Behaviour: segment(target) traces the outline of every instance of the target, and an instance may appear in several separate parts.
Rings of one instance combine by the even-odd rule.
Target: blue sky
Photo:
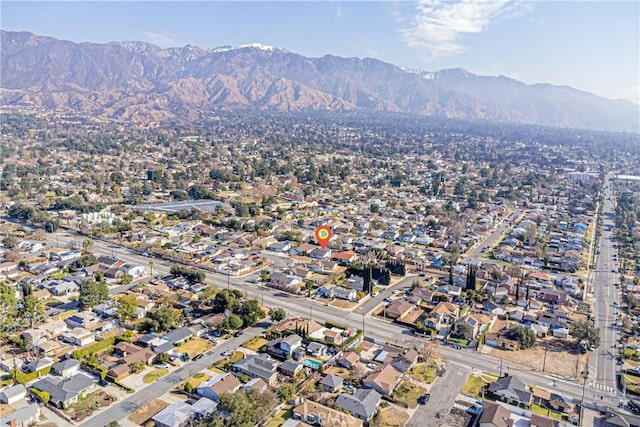
[[[640,1],[505,1],[462,0],[458,1],[421,0],[417,2],[401,1],[340,2],[300,1],[256,2],[172,2],[168,1],[76,2],[4,1],[0,2],[1,26],[3,30],[24,31],[79,42],[100,42],[132,40],[148,41],[162,47],[191,45],[213,47],[257,42],[288,49],[306,56],[316,57],[328,54],[350,57],[374,57],[396,65],[432,71],[447,68],[462,67],[476,74],[504,75],[529,83],[549,83],[570,86],[609,98],[624,98],[640,104]]]

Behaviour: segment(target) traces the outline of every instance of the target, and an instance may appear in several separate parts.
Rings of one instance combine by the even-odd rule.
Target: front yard
[[[255,336],[246,341],[242,344],[242,347],[255,351],[260,351],[261,348],[266,345],[269,341],[259,336]]]
[[[232,365],[241,360],[244,358],[244,353],[240,351],[234,351],[232,354],[224,359],[222,359],[216,363],[214,365],[215,368],[226,370]]]
[[[128,420],[138,425],[141,425],[164,409],[170,405],[162,400],[156,399],[149,404],[137,410],[132,414],[128,418]]]
[[[177,347],[177,352],[182,353],[188,353],[189,357],[192,358],[196,355],[205,353],[214,346],[208,341],[198,338],[193,338],[184,343]]]
[[[415,367],[411,369],[410,373],[411,377],[419,381],[429,384],[433,383],[435,381],[437,374],[437,369],[434,365],[427,366],[423,363],[419,363]]]
[[[395,390],[392,395],[393,399],[411,409],[417,407],[417,399],[421,396],[426,393],[426,389],[422,387],[412,383],[405,381],[403,381]]]
[[[157,369],[147,374],[143,377],[143,382],[146,384],[152,383],[156,381],[161,377],[165,375],[169,372],[167,369]]]
[[[403,411],[397,408],[391,407],[380,409],[378,413],[374,419],[372,423],[372,427],[400,427],[405,425],[409,419],[410,415]]]
[[[65,411],[74,421],[81,421],[87,417],[91,416],[92,413],[102,407],[109,406],[115,399],[114,397],[101,390],[95,392],[88,395],[76,404],[69,407]]]
[[[487,385],[495,381],[499,378],[497,376],[490,374],[484,373],[480,375],[471,374],[461,389],[461,393],[471,397],[479,398],[482,397],[481,389]]]
[[[191,388],[189,389],[194,390],[201,384],[211,378],[211,376],[207,374],[203,373],[195,373],[185,384],[185,389]]]

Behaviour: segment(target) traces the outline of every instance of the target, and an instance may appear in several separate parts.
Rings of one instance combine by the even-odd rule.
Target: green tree
[[[161,353],[160,353],[154,358],[153,363],[156,364],[160,364],[167,363],[170,361],[170,357],[169,354],[163,352]]]
[[[17,246],[18,242],[18,239],[14,236],[8,235],[3,238],[2,242],[4,247],[8,249],[13,249]]]
[[[16,326],[15,323],[17,311],[17,299],[15,295],[15,289],[8,287],[10,286],[0,285],[0,338],[6,336],[14,331]]]
[[[570,335],[574,338],[576,345],[579,345],[581,341],[586,341],[589,347],[597,348],[600,343],[599,329],[592,323],[588,321],[577,321],[572,324],[570,328]]]
[[[117,315],[120,322],[125,323],[129,320],[136,318],[137,301],[135,296],[131,294],[126,294],[118,297],[116,301]]]
[[[90,279],[84,279],[79,286],[79,297],[78,299],[82,310],[87,310],[108,300],[109,296],[108,288],[106,283],[102,281],[97,281]]]
[[[44,306],[35,296],[31,295],[26,295],[23,299],[22,304],[18,311],[19,317],[29,322],[29,327],[32,328],[34,324],[38,321],[43,318],[44,312]]]
[[[241,317],[236,314],[232,314],[226,319],[225,324],[225,328],[231,330],[239,330],[243,325],[243,321]]]
[[[264,318],[265,314],[260,306],[259,302],[255,299],[251,299],[242,302],[236,312],[241,318],[244,326],[252,326],[260,319]]]
[[[269,316],[271,320],[277,323],[279,323],[286,318],[286,312],[283,308],[277,307],[279,308],[274,308],[269,310]]]
[[[270,277],[270,272],[267,270],[262,270],[261,273],[261,280],[264,282],[268,281]]]
[[[240,304],[239,299],[241,295],[239,297],[235,290],[222,290],[216,294],[213,300],[213,308],[216,313],[222,313],[228,310],[235,312],[238,310]]]
[[[459,323],[456,327],[457,335],[465,339],[470,340],[472,339],[473,333],[472,328],[468,325],[464,323]]]
[[[120,275],[119,280],[118,278],[120,284],[122,285],[126,285],[130,283],[133,279],[134,278],[130,275],[126,273]]]
[[[277,397],[270,391],[259,392],[252,390],[247,391],[241,390],[234,393],[225,393],[221,395],[218,404],[218,410],[202,419],[199,424],[199,427],[220,427],[224,426],[233,427],[246,427],[260,424],[269,417],[276,406],[278,402]]]
[[[167,307],[162,307],[156,310],[150,310],[148,314],[149,319],[153,330],[158,332],[162,332],[174,329],[178,326],[178,316],[173,308]]]
[[[281,402],[286,402],[292,398],[295,393],[296,387],[294,383],[283,383],[278,387],[277,391],[277,395]]]
[[[531,348],[535,344],[536,340],[536,335],[534,331],[530,328],[524,325],[517,324],[511,327],[511,333],[514,338],[518,341],[521,349],[526,349]]]

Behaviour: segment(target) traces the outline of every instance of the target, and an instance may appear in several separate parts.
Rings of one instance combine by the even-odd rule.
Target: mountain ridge
[[[10,32],[2,30],[0,52],[3,66],[0,72],[2,105],[33,107],[72,112],[135,123],[194,120],[205,117],[214,110],[241,107],[287,111],[319,110],[392,112],[451,118],[598,130],[639,132],[640,128],[640,106],[624,100],[610,100],[573,88],[542,83],[530,85],[505,76],[481,76],[459,68],[435,71],[406,69],[372,58],[344,58],[333,55],[311,58],[283,49],[256,43],[246,45],[205,48],[188,45],[184,47],[163,49],[150,43],[134,41],[101,43],[67,41],[25,32]]]

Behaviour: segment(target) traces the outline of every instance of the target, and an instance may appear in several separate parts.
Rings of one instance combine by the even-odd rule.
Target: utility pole
[[[499,376],[500,377],[502,377],[503,361],[504,360],[500,359]]]
[[[582,427],[583,425],[584,402],[585,387],[588,374],[588,371],[584,370],[586,371],[582,371],[583,376],[582,393],[580,408],[579,419],[579,427]]]
[[[544,352],[543,363],[542,372],[546,371],[545,370],[546,363],[546,359],[548,347],[548,342],[545,342]]]

